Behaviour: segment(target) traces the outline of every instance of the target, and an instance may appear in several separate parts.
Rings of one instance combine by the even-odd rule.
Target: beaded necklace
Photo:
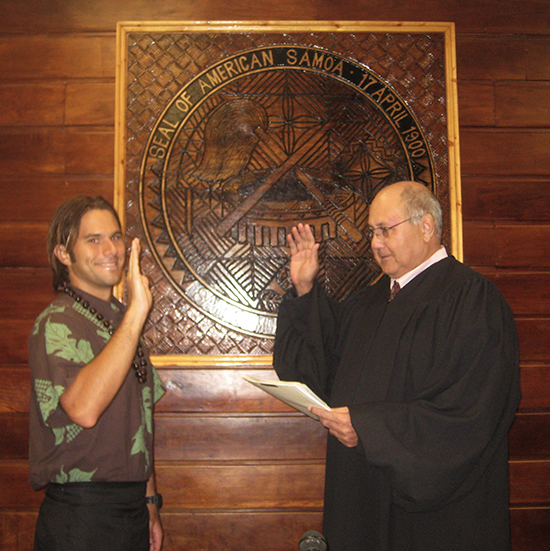
[[[67,286],[64,287],[64,292],[92,314],[106,329],[111,336],[114,332],[114,328],[110,321],[108,320],[92,306],[71,288]],[[147,380],[147,362],[145,358],[145,354],[140,342],[138,344],[136,355],[132,364],[137,379],[140,384],[144,384]]]

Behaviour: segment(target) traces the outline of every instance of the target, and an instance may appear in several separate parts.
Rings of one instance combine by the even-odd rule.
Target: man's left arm
[[[152,502],[147,504],[149,511],[149,529],[150,551],[160,551],[163,539],[163,531],[158,506]],[[147,483],[146,496],[149,497],[157,495],[155,475],[153,471]]]

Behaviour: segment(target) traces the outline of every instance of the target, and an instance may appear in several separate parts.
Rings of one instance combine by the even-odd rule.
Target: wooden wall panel
[[[509,176],[492,177],[464,176],[462,180],[463,216],[465,220],[487,220],[544,221],[550,219],[550,180],[541,178]]]
[[[166,511],[179,510],[196,511],[248,509],[271,510],[279,508],[318,509],[322,506],[324,479],[324,461],[297,460],[293,462],[245,462],[241,463],[225,462],[169,462],[159,461],[156,468],[158,485],[162,489]],[[550,504],[550,459],[510,460],[510,497],[512,506],[525,506],[537,503]],[[10,509],[25,509],[39,506],[43,496],[41,491],[35,492],[28,485],[28,465],[26,461],[0,461],[0,483],[5,490],[3,494],[3,506]]]
[[[276,512],[267,511],[265,512],[247,512],[247,523],[242,522],[242,513],[227,512],[206,514],[202,513],[182,513],[176,512],[163,515],[163,525],[167,534],[165,545],[171,549],[192,550],[212,550],[237,551],[261,549],[263,551],[293,551],[298,548],[298,542],[305,531],[314,529],[322,530],[321,511],[303,512],[288,511]]]
[[[510,497],[512,505],[541,503],[547,505],[550,503],[550,460],[515,461],[513,459],[510,463],[510,470],[511,484]]]
[[[463,227],[463,237],[465,250],[464,259],[467,264],[480,267],[519,268],[523,271],[527,268],[541,268],[548,269],[550,265],[550,244],[548,240],[550,233],[550,226],[534,224],[526,225],[515,225],[493,224],[482,222],[469,222],[465,221]]]
[[[65,166],[64,160],[65,150],[65,132],[58,129],[37,130],[33,128],[26,130],[0,129],[0,141],[3,145],[0,149],[0,176],[17,174],[21,177],[38,173],[63,173]]]
[[[184,416],[158,417],[156,423],[156,456],[158,460],[175,461],[262,461],[323,460],[326,440],[326,431],[320,424],[305,416],[267,416],[262,414],[257,416],[192,417]]]
[[[39,267],[47,265],[47,254],[45,248],[45,244],[48,228],[48,222],[0,222],[0,260],[2,268],[31,267]]]
[[[534,129],[530,130],[518,129],[487,129],[465,128],[460,131],[461,149],[461,162],[463,174],[492,175],[522,174],[537,176],[547,176],[550,172],[550,158],[547,153],[550,147],[550,129]]]
[[[522,396],[520,410],[533,410],[546,411],[550,410],[550,394],[547,389],[550,388],[550,363],[544,364],[521,365]]]
[[[460,86],[458,93],[460,120],[462,123],[472,127],[480,127],[493,126],[495,122],[494,88],[491,82],[480,82],[472,81]]]
[[[255,416],[170,416],[158,415],[155,422],[156,434],[156,460],[163,461],[205,462],[210,461],[270,461],[323,460],[327,433],[320,424],[304,416],[270,416],[262,414]],[[510,433],[510,456],[512,460],[542,458],[550,457],[550,417],[545,412],[525,413],[519,412]],[[26,460],[28,453],[28,413],[16,415],[11,413],[0,413],[3,430],[0,434],[0,461],[11,460]],[[546,410],[548,398],[545,403]]]
[[[115,87],[112,82],[76,82],[67,84],[67,90],[66,109],[65,113],[66,119],[66,124],[72,126],[79,126],[102,125],[110,126],[114,124],[114,107]]]
[[[344,0],[332,3],[319,0],[267,0],[260,4],[245,0],[206,2],[131,0],[120,4],[107,0],[57,2],[52,5],[34,0],[27,2],[3,2],[0,23],[0,102],[6,107],[0,114],[0,194],[4,199],[0,219],[0,375],[5,385],[0,401],[0,492],[4,498],[0,511],[0,548],[10,551],[29,551],[40,497],[29,488],[27,463],[29,390],[27,339],[35,317],[53,297],[44,244],[48,222],[59,203],[77,194],[113,196],[115,22],[125,20],[235,20],[304,19],[452,21],[456,22],[465,261],[494,281],[512,306],[517,320],[522,372],[522,402],[510,435],[513,551],[550,551],[549,433],[550,429],[550,295],[548,290],[550,205],[550,39],[548,2],[525,0],[519,10],[515,2],[431,0],[397,5],[380,0]],[[211,549],[284,551],[297,548],[298,537],[308,528],[321,529],[324,429],[240,379],[245,372],[273,378],[273,369],[261,364],[237,366],[161,367],[160,373],[169,390],[156,412],[159,487],[168,501],[162,515],[167,536],[163,551]]]
[[[32,19],[24,4],[7,2],[0,28],[1,33],[58,33],[112,31],[117,21],[140,20],[150,21],[175,20],[226,21],[251,20],[339,20],[414,21],[455,21],[459,32],[490,34],[526,33],[547,35],[546,2],[539,0],[524,0],[519,10],[514,2],[502,2],[498,0],[484,0],[482,10],[477,0],[470,0],[461,2],[433,0],[395,5],[384,0],[341,0],[337,3],[308,0],[281,2],[277,0],[265,0],[259,3],[248,0],[236,2],[183,2],[176,0],[165,0],[160,4],[146,0],[135,0],[125,3],[113,3],[108,0],[96,0],[82,3],[73,0],[55,5],[57,9],[53,10],[37,1]]]
[[[503,34],[489,35],[484,33],[475,35],[471,33],[457,36],[457,71],[459,82],[459,93],[463,86],[467,86],[473,81],[486,81],[490,83],[505,80],[526,80],[529,66],[538,66],[538,63],[528,63],[532,57],[527,50],[528,39],[523,35],[509,36]],[[545,51],[536,53],[546,56]]]
[[[486,270],[482,268],[478,270],[494,282],[510,305],[516,316],[521,315],[538,315],[542,316],[547,315],[550,311],[550,290],[547,285],[548,277],[548,273],[541,271],[523,272],[515,271],[511,273],[500,271]]]
[[[304,532],[311,529],[322,530],[321,512],[290,512],[249,512],[195,513],[165,512],[162,516],[165,538],[164,549],[193,550],[223,549],[225,551],[243,551],[243,541],[247,545],[246,549],[261,549],[265,551],[287,551],[297,549],[297,543]],[[517,551],[550,551],[550,508],[529,509],[511,508],[513,548]],[[0,548],[15,551],[27,551],[32,549],[32,541],[36,519],[36,513],[9,512],[2,516],[0,527]],[[243,513],[247,515],[247,523],[242,522]],[[286,541],[281,535],[286,534]]]
[[[11,221],[15,222],[42,221],[48,224],[58,206],[67,200],[78,195],[101,195],[112,202],[114,193],[114,179],[112,175],[98,175],[94,177],[58,174],[60,175],[32,176],[23,178],[11,175],[0,177],[0,195],[3,199],[3,207],[0,211],[0,222],[6,222]],[[43,245],[44,241],[31,234],[27,236],[22,232],[18,232],[20,240],[26,237]],[[5,265],[2,261],[4,257],[0,254],[0,264]]]
[[[511,532],[513,549],[516,551],[546,551],[550,550],[550,507],[542,507],[533,509],[525,508],[517,508],[513,507],[511,510],[511,521],[512,527]]]
[[[116,60],[115,25],[109,28],[109,34],[105,36],[96,34],[76,35],[73,28],[69,34],[62,34],[60,29],[53,29],[54,35],[33,32],[32,23],[37,21],[34,16],[29,19],[29,14],[36,13],[40,2],[33,0],[32,5],[28,3],[21,5],[25,12],[23,34],[11,34],[15,28],[4,29],[0,49],[0,80],[17,82],[29,80],[74,79],[86,79],[109,78],[114,83]],[[9,24],[9,19],[4,12],[1,21]],[[55,16],[53,10],[47,10],[61,23],[59,16]]]
[[[511,127],[526,126],[534,128],[548,128],[550,124],[550,106],[546,100],[550,92],[550,82],[506,82],[495,85],[495,111],[496,125],[500,127]]]
[[[10,105],[10,109],[0,109],[0,126],[20,127],[27,126],[59,126],[64,124],[65,93],[65,85],[61,83],[49,83],[27,84],[0,84],[0,105]]]

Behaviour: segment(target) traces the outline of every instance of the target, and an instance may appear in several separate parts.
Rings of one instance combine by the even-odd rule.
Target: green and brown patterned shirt
[[[81,368],[89,363],[104,347],[111,336],[95,316],[63,292],[37,318],[29,340],[29,361],[31,376],[30,435],[30,484],[35,489],[40,489],[50,482],[60,483],[90,481],[145,481],[149,479],[153,466],[153,406],[165,392],[155,368],[147,367],[147,382],[140,385],[133,369],[129,370],[127,377],[113,401],[92,428],[84,428],[72,422],[61,407],[60,398],[65,389],[73,382]],[[78,290],[83,299],[87,300],[117,328],[125,314],[125,306],[113,297],[110,304]]]

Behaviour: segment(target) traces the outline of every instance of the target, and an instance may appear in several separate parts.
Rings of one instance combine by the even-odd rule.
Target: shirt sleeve
[[[36,322],[29,341],[29,362],[31,373],[31,383],[44,423],[51,428],[57,428],[73,424],[60,405],[60,397],[76,377],[80,369],[92,360],[94,356],[91,343],[86,339],[78,337],[82,334],[76,321],[69,315],[63,315],[67,307],[52,305]]]

